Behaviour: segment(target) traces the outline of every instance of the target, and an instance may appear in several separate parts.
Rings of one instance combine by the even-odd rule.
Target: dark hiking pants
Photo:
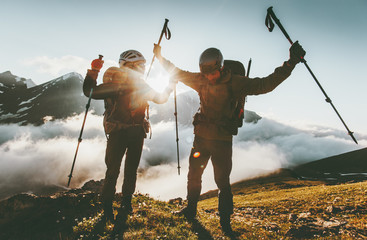
[[[195,137],[192,150],[190,156],[189,161],[188,184],[188,193],[187,197],[189,205],[196,205],[200,195],[201,189],[202,175],[210,157],[211,159],[214,171],[215,182],[219,189],[219,203],[218,208],[220,215],[229,215],[233,213],[233,197],[230,184],[230,175],[232,168],[232,141],[209,140],[196,136]]]
[[[122,188],[122,196],[130,196],[134,193],[136,184],[137,169],[140,161],[145,135],[143,128],[140,126],[136,127],[132,127],[114,132],[110,134],[108,139],[105,157],[105,161],[107,168],[102,193],[102,198],[104,202],[112,202],[116,189],[116,183],[120,170],[122,159],[126,151],[126,155],[124,169],[124,178]]]

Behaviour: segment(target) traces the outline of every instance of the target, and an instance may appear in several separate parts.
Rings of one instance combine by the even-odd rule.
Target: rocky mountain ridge
[[[82,92],[83,78],[80,74],[73,72],[39,85],[26,84],[27,80],[13,75],[9,72],[0,73],[0,124],[6,124],[15,123],[21,125],[33,124],[34,125],[40,125],[49,120],[62,119],[85,112],[85,106],[88,99]],[[191,125],[193,116],[198,109],[199,105],[199,99],[197,93],[193,91],[188,91],[177,95],[178,117],[179,124]],[[164,104],[155,104],[150,102],[150,119],[153,124],[162,121],[174,121],[174,107],[172,95],[168,102]],[[102,115],[104,111],[104,102],[101,100],[92,100],[91,105],[89,110],[98,115]],[[245,122],[257,122],[261,117],[254,112],[250,111],[245,111]],[[29,84],[32,81],[28,80]]]
[[[33,86],[28,88],[24,81],[17,81],[18,77],[5,73],[0,74],[0,124],[16,123],[20,125],[32,124],[36,125],[40,125],[49,120],[58,119],[63,119],[81,113],[85,110],[86,98],[82,93],[82,75],[75,73],[70,73],[45,83]],[[103,112],[103,108],[100,104],[92,103],[90,109],[95,111],[100,114]]]

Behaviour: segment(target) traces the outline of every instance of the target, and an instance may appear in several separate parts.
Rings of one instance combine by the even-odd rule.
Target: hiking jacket
[[[83,92],[85,96],[89,97],[92,88],[93,88],[92,97],[94,99],[104,99],[106,111],[104,114],[108,121],[113,122],[120,123],[125,126],[139,124],[143,124],[145,117],[145,111],[148,105],[147,101],[152,101],[155,103],[159,104],[167,102],[169,96],[172,91],[168,86],[163,93],[159,93],[152,89],[142,78],[142,76],[129,69],[120,69],[115,67],[111,67],[104,73],[104,83],[97,85],[98,72],[91,70],[88,71],[83,84]],[[122,77],[116,78],[117,77],[112,77],[106,81],[106,76],[117,76],[113,74],[108,74],[112,72],[119,71],[123,73]],[[112,106],[110,117],[107,112]]]
[[[234,103],[237,99],[242,98],[247,95],[255,95],[264,94],[272,91],[290,75],[295,66],[286,62],[281,66],[275,69],[273,73],[266,77],[260,78],[249,78],[245,76],[231,74],[230,69],[223,69],[219,80],[215,84],[209,83],[202,73],[195,73],[181,70],[169,61],[162,57],[161,64],[167,71],[171,73],[171,77],[183,83],[198,92],[200,99],[200,107],[199,111],[194,118],[194,134],[206,139],[232,141],[232,134],[230,129],[233,124],[231,119],[234,109]]]

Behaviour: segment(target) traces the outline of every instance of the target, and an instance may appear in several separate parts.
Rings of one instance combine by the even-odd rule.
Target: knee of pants
[[[191,188],[201,188],[202,178],[201,179],[201,174],[190,174],[189,172],[188,177],[188,187]]]
[[[109,180],[113,180],[117,179],[120,172],[120,169],[118,168],[111,168],[113,167],[107,169],[105,178]]]
[[[196,161],[191,160],[191,157],[190,159],[189,169],[188,176],[188,180],[191,181],[201,182],[202,175],[206,166],[206,163],[200,159],[193,159]]]
[[[221,191],[227,191],[231,189],[230,184],[230,182],[229,177],[225,176],[226,177],[219,177],[215,176],[215,181],[218,187]]]

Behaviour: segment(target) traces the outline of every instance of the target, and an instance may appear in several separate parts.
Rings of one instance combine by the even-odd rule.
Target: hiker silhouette
[[[200,72],[190,72],[181,70],[161,55],[161,46],[155,45],[153,52],[162,65],[172,78],[190,87],[198,93],[200,98],[200,106],[199,111],[195,114],[193,123],[195,136],[189,160],[189,165],[187,191],[187,195],[188,205],[179,212],[189,219],[195,219],[197,211],[197,203],[200,196],[202,175],[210,158],[213,166],[215,181],[219,190],[219,200],[218,207],[220,218],[220,223],[223,231],[230,235],[232,232],[230,221],[230,217],[233,212],[233,197],[230,184],[230,175],[232,168],[232,141],[233,135],[237,134],[238,125],[232,119],[235,108],[234,103],[248,95],[255,95],[264,94],[272,91],[287,78],[289,77],[296,64],[299,63],[305,54],[305,52],[299,44],[294,44],[289,51],[290,58],[279,67],[275,69],[273,73],[266,77],[258,78],[250,78],[242,75],[234,74],[229,69],[224,66],[224,61],[223,56],[220,50],[216,48],[208,48],[201,55],[199,61]]]
[[[98,74],[103,64],[98,64],[98,59],[92,61],[92,69],[89,69],[85,78],[83,86],[83,92],[87,97],[93,90],[91,98],[104,100],[105,104],[105,109],[103,125],[107,139],[107,144],[105,156],[105,162],[107,167],[102,192],[102,197],[105,220],[114,220],[114,216],[112,207],[112,203],[116,190],[116,184],[123,158],[126,153],[124,172],[124,176],[122,188],[122,196],[121,205],[119,212],[124,215],[132,212],[131,200],[136,186],[137,170],[141,157],[144,140],[151,129],[146,113],[149,101],[159,104],[165,103],[173,89],[175,83],[170,83],[163,93],[159,93],[154,90],[144,81],[143,76],[145,69],[146,60],[142,54],[135,50],[127,50],[120,55],[119,62],[119,67],[111,67],[106,70],[103,76],[103,84],[97,85]]]

